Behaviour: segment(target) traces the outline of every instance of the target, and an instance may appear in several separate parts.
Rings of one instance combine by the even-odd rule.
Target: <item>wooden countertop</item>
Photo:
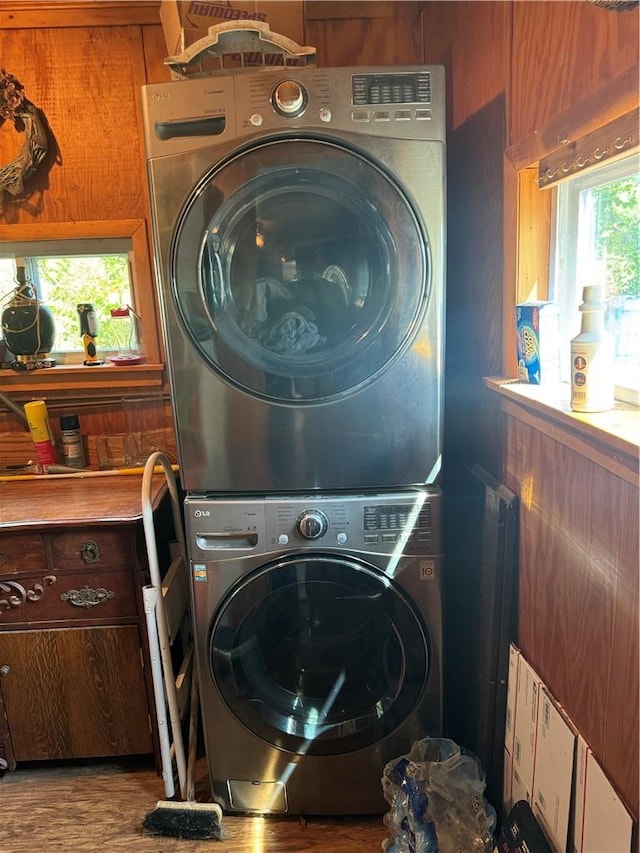
[[[97,524],[135,523],[142,519],[142,474],[115,474],[107,476],[66,477],[53,475],[40,475],[31,480],[7,480],[0,483],[0,531],[65,526],[85,526]],[[166,478],[162,472],[153,476],[151,502],[155,511],[167,489]]]

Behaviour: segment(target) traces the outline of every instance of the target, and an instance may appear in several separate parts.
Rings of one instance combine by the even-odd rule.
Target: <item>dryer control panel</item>
[[[219,74],[164,83],[148,84],[142,87],[146,154],[148,159],[192,151],[214,145],[224,145],[260,134],[295,130],[363,134],[394,140],[445,141],[445,92],[444,67],[439,65],[415,66],[339,68],[266,68],[251,72]]]
[[[352,101],[355,106],[360,106],[380,104],[420,104],[427,105],[431,104],[431,73],[426,70],[415,73],[355,74],[352,77]]]

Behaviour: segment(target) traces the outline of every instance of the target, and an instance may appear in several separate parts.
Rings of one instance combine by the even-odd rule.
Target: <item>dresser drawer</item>
[[[135,530],[128,528],[109,529],[104,527],[89,527],[67,532],[51,533],[48,538],[51,555],[51,566],[53,570],[64,570],[88,568],[127,568],[136,564],[136,541]]]
[[[44,623],[67,623],[121,619],[137,619],[136,593],[131,572],[127,570],[117,571],[76,573],[67,575],[51,573],[15,580],[0,577],[0,629]]]
[[[41,571],[45,568],[45,558],[42,538],[40,534],[36,533],[25,534],[21,533],[8,533],[3,531],[0,535],[0,575],[8,573]]]

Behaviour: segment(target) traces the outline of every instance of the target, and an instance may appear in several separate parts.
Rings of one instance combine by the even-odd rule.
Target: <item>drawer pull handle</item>
[[[27,589],[19,583],[12,581],[6,581],[0,582],[0,593],[8,597],[0,598],[0,611],[17,608],[28,602],[36,602],[43,598],[45,591],[45,587],[54,584],[57,580],[56,576],[50,575],[44,577],[42,581],[34,583],[32,589]]]
[[[94,563],[99,561],[100,557],[100,550],[98,544],[93,541],[88,541],[82,546],[81,553],[81,558],[86,563]]]
[[[0,676],[7,676],[10,672],[10,666],[6,664],[1,666],[0,667]]]
[[[85,608],[90,608],[115,597],[115,592],[102,588],[94,588],[84,587],[79,590],[72,589],[60,595],[60,599],[75,606]]]

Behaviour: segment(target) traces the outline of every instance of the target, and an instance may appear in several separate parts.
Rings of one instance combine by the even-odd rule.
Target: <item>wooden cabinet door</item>
[[[9,667],[0,661],[0,776],[4,771],[15,769],[16,764],[8,724],[4,703],[2,688],[2,676],[8,675]]]
[[[138,626],[109,627],[5,632],[0,633],[0,662],[9,666],[9,672],[3,679],[2,686],[15,758],[19,761],[148,753],[152,751],[152,745],[141,658]]]

